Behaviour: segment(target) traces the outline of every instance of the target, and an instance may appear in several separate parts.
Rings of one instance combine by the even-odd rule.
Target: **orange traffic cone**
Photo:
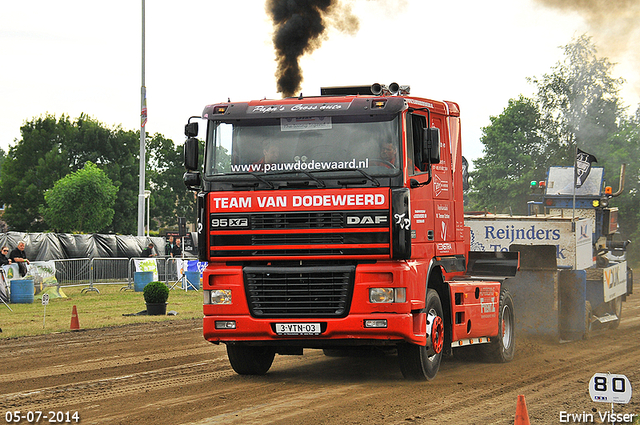
[[[530,425],[526,404],[525,400],[524,395],[518,395],[514,425]]]
[[[74,305],[72,311],[71,321],[70,328],[72,330],[78,330],[80,329],[76,305]]]

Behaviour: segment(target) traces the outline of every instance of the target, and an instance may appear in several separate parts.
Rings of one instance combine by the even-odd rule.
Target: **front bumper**
[[[424,313],[414,314],[352,314],[344,318],[336,319],[256,319],[249,316],[205,316],[203,320],[204,338],[212,343],[243,342],[258,342],[307,347],[332,346],[334,341],[336,345],[345,345],[345,341],[352,341],[354,345],[361,345],[365,340],[367,345],[387,345],[391,342],[407,342],[426,345],[426,329]],[[275,331],[275,323],[320,323],[322,331],[319,335],[278,335]],[[386,320],[387,328],[369,328],[364,326],[366,320]],[[235,321],[236,329],[216,329],[215,321]]]
[[[204,290],[222,289],[231,291],[230,303],[220,305],[208,304],[205,297],[203,328],[204,339],[214,343],[241,342],[258,342],[278,344],[296,344],[303,347],[326,346],[339,341],[360,345],[364,341],[368,344],[388,345],[403,341],[422,345],[426,344],[426,317],[424,312],[424,286],[413,283],[426,281],[426,277],[421,273],[422,267],[408,262],[377,262],[372,264],[359,264],[356,269],[351,300],[346,316],[339,317],[255,317],[250,311],[247,301],[242,267],[219,264],[210,264],[204,272]],[[378,287],[406,288],[406,298],[404,302],[382,303],[372,303],[369,299],[369,289]],[[295,324],[298,323],[319,323],[322,331],[319,335],[277,335],[276,324]],[[235,328],[216,329],[216,322],[227,322],[235,321]],[[364,322],[386,320],[386,327],[366,327]]]

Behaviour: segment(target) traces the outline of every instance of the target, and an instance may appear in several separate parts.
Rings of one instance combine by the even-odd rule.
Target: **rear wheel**
[[[592,332],[593,320],[594,322],[593,315],[593,310],[590,301],[586,300],[588,301],[585,301],[585,332],[583,336],[583,339],[589,339],[591,336]]]
[[[615,329],[619,327],[621,319],[622,309],[622,297],[618,297],[611,301],[610,300],[610,304],[611,312],[617,316],[617,319],[613,321],[609,322],[609,329]]]
[[[426,327],[428,335],[426,347],[414,344],[401,344],[398,348],[398,356],[401,370],[404,377],[413,380],[430,380],[434,378],[438,372],[442,356],[442,351],[444,343],[444,318],[442,306],[440,298],[437,292],[432,289],[428,289],[426,299]]]
[[[508,291],[503,289],[500,294],[499,311],[498,319],[499,327],[497,336],[492,338],[490,343],[484,347],[486,355],[489,360],[502,363],[512,361],[515,351],[515,318],[512,295]]]
[[[272,347],[237,345],[227,345],[227,352],[230,363],[234,371],[241,375],[265,375],[270,368],[273,362],[275,355],[275,349]]]

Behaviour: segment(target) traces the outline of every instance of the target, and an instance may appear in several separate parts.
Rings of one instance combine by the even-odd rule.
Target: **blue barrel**
[[[10,299],[11,303],[33,303],[34,299],[34,281],[30,279],[12,279],[10,285]]]
[[[200,272],[196,271],[186,271],[185,274],[186,278],[188,282],[186,284],[188,290],[199,290],[200,286]]]
[[[145,286],[152,281],[154,276],[153,272],[149,271],[145,271],[141,272],[135,272],[134,277],[134,292],[142,292]]]

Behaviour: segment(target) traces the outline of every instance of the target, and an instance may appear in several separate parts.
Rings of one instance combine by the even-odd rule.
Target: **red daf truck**
[[[321,96],[220,103],[206,106],[201,117],[192,117],[185,128],[185,185],[198,193],[198,246],[200,259],[209,263],[203,273],[204,310],[204,336],[210,343],[225,343],[232,368],[239,374],[266,374],[276,355],[301,355],[305,348],[324,349],[326,353],[366,347],[397,353],[401,371],[407,379],[434,379],[443,356],[462,346],[476,345],[497,361],[510,361],[514,354],[514,302],[497,277],[513,275],[518,266],[518,254],[506,252],[470,253],[469,230],[463,222],[463,179],[459,108],[456,103],[409,96],[408,86],[388,85],[322,88]],[[207,121],[204,166],[199,166],[198,123],[195,118]]]

